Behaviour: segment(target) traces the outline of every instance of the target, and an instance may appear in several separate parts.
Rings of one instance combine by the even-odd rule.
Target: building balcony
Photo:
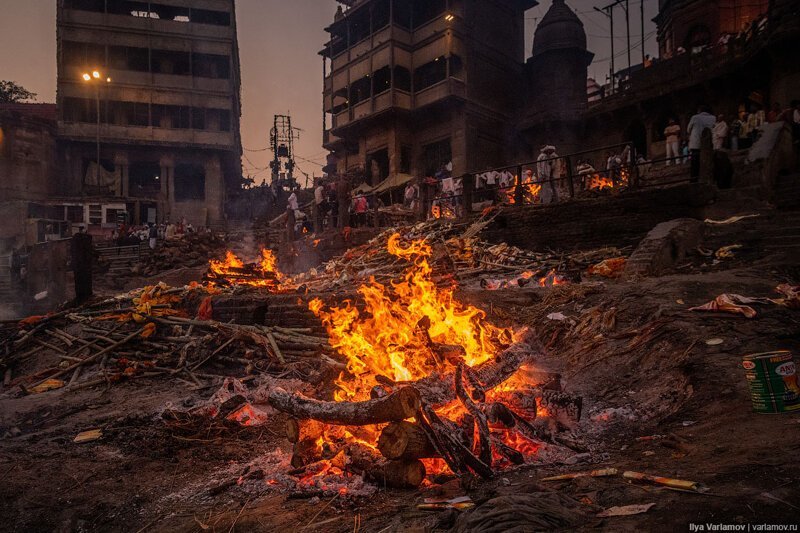
[[[413,105],[415,110],[427,106],[447,98],[454,97],[463,99],[466,98],[466,85],[464,81],[453,78],[448,78],[422,90],[415,92]]]
[[[105,124],[100,125],[100,143],[127,144],[150,144],[200,147],[227,150],[233,150],[236,146],[233,132],[186,129],[175,129]],[[95,142],[97,135],[97,124],[83,123],[67,123],[59,120],[58,126],[59,136],[70,140],[89,142]]]
[[[391,109],[409,111],[412,109],[412,97],[410,93],[397,89],[392,90],[388,90],[358,103],[353,106],[338,113],[333,116],[333,124],[332,131],[341,128],[355,121],[364,119],[377,114]]]

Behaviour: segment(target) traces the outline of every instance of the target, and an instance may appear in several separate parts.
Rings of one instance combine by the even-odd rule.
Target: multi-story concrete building
[[[792,52],[798,45],[798,2],[791,0],[764,0],[742,1],[660,0],[656,20],[661,58],[651,66],[635,65],[614,75],[621,80],[612,90],[593,88],[587,95],[587,69],[593,58],[582,22],[565,0],[552,0],[536,29],[529,58],[524,49],[524,12],[537,4],[537,0],[338,0],[345,7],[326,30],[331,37],[323,50],[325,131],[323,146],[332,152],[337,174],[363,175],[368,184],[403,174],[431,175],[449,161],[454,176],[535,160],[542,145],[554,144],[562,154],[631,141],[638,153],[648,157],[664,155],[663,131],[669,118],[675,117],[684,127],[700,102],[714,102],[716,111],[732,117],[743,106],[754,109],[797,98],[798,68]]]
[[[372,186],[391,175],[433,173],[451,161],[455,173],[500,164],[513,146],[512,125],[523,94],[524,44],[524,11],[536,5],[536,0],[357,0],[343,3],[349,6],[326,30],[331,38],[321,53],[325,64],[324,107],[326,118],[324,146],[335,154],[339,174],[361,168]]]
[[[224,222],[224,204],[227,186],[236,184],[241,177],[240,102],[240,76],[234,0],[57,0],[58,79],[57,90],[59,158],[66,162],[58,177],[62,195],[83,198],[87,207],[85,221],[92,227],[115,224],[125,212],[131,224],[185,219],[195,225],[215,225]]]

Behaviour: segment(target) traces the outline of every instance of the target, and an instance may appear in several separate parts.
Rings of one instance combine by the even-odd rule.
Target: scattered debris
[[[95,441],[103,437],[103,433],[101,429],[93,429],[91,430],[83,431],[76,436],[73,441],[75,443],[85,443]]]
[[[597,516],[600,517],[605,517],[628,516],[640,514],[648,512],[656,503],[648,503],[646,504],[638,504],[622,506],[617,506],[611,507],[600,512]]]
[[[709,488],[702,484],[697,482],[656,476],[632,471],[624,471],[622,475],[627,479],[639,481],[645,481],[662,486],[673,489],[703,493],[709,491]]]
[[[540,481],[556,481],[569,480],[586,477],[602,477],[613,476],[619,474],[619,470],[615,468],[604,468],[606,469],[601,469],[554,476],[543,478]]]

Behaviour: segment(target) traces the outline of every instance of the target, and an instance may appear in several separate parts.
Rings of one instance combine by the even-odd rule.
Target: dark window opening
[[[72,223],[80,223],[84,222],[84,206],[66,206],[66,220]]]
[[[157,195],[161,189],[161,168],[158,163],[148,162],[139,162],[130,164],[128,172],[129,180],[129,195],[135,197],[149,197]]]
[[[149,65],[149,54],[147,48],[118,46],[109,46],[108,55],[109,53],[109,67],[118,70],[129,70],[143,72],[147,72],[150,70]]]
[[[202,165],[192,164],[179,164],[175,166],[174,177],[175,197],[176,201],[197,200],[205,200],[205,170]]]
[[[206,109],[205,117],[206,121],[206,129],[213,131],[230,131],[230,111],[222,109]]]
[[[411,164],[412,150],[411,146],[407,145],[401,145],[400,156],[400,173],[411,174]]]
[[[231,23],[230,13],[226,12],[198,9],[191,9],[191,21],[197,23],[225,26],[229,26]]]
[[[335,92],[333,95],[333,104],[332,113],[337,114],[343,111],[347,108],[348,104],[348,99],[349,87],[343,87]]]
[[[192,108],[192,128],[194,129],[201,130],[205,129],[206,125],[205,118],[205,110],[202,108]]]
[[[350,45],[353,45],[369,37],[370,33],[370,14],[369,9],[362,9],[348,17]]]
[[[191,75],[191,70],[190,53],[186,52],[182,52],[159,50],[153,50],[151,60],[153,73],[180,75]]]
[[[377,95],[391,88],[391,70],[389,66],[386,66],[374,72],[373,77],[373,94]]]
[[[406,68],[402,66],[396,65],[394,68],[394,87],[407,92],[411,92],[411,76],[410,71]]]
[[[433,176],[452,160],[451,144],[451,140],[448,138],[440,141],[428,144],[422,147],[423,155],[423,163],[424,171],[426,176]]]
[[[388,149],[385,148],[371,153],[367,155],[367,181],[369,185],[374,186],[380,183],[389,176],[389,162]]]
[[[96,12],[105,12],[105,0],[65,0],[64,5],[65,9],[71,9]]]
[[[393,0],[394,3],[393,8],[393,13],[394,23],[400,27],[409,30],[413,29],[412,8],[412,3],[407,0]]]
[[[371,82],[369,76],[366,76],[351,84],[350,89],[350,105],[355,106],[360,102],[371,97]]]
[[[149,126],[149,106],[147,103],[111,101],[108,106],[109,121],[113,124],[120,125],[145,126]]]
[[[707,26],[700,24],[692,27],[689,31],[686,38],[685,48],[689,50],[693,48],[708,45],[711,43],[711,32]]]
[[[97,121],[96,104],[95,100],[80,98],[67,97],[63,99],[63,120],[68,123],[94,123]]]
[[[436,17],[444,15],[446,8],[446,0],[413,0],[413,24],[415,29],[427,23]]]
[[[390,15],[389,0],[379,0],[372,5],[372,27],[373,31],[377,31],[388,25],[390,21]]]
[[[69,41],[64,41],[62,47],[62,52],[63,64],[69,66],[76,66],[93,67],[106,64],[105,57],[105,50],[103,46],[95,44]]]
[[[445,56],[440,56],[434,60],[414,70],[414,90],[419,91],[431,86],[444,80],[447,75],[447,62]]]
[[[452,55],[449,59],[449,76],[452,77],[461,78],[463,73],[463,63],[460,57],[456,55]]]
[[[220,55],[194,53],[192,56],[193,76],[221,79],[230,79],[230,61],[228,56]]]

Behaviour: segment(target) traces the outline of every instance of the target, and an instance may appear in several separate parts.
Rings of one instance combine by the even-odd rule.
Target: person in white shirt
[[[700,151],[702,134],[704,130],[713,128],[716,122],[716,118],[711,114],[708,106],[702,105],[698,108],[698,113],[691,117],[687,129],[689,140],[688,146],[691,157],[691,165],[690,176],[694,182],[699,175],[700,165]]]
[[[714,150],[722,150],[729,131],[728,125],[724,119],[724,115],[721,114],[717,116],[717,121],[712,130],[712,141]]]
[[[318,180],[317,185],[314,191],[316,215],[316,231],[319,232],[323,231],[324,221],[327,214],[327,206],[322,181]]]
[[[299,209],[298,202],[298,200],[295,192],[293,190],[292,192],[288,198],[287,204],[287,208],[293,211],[295,211]]]

